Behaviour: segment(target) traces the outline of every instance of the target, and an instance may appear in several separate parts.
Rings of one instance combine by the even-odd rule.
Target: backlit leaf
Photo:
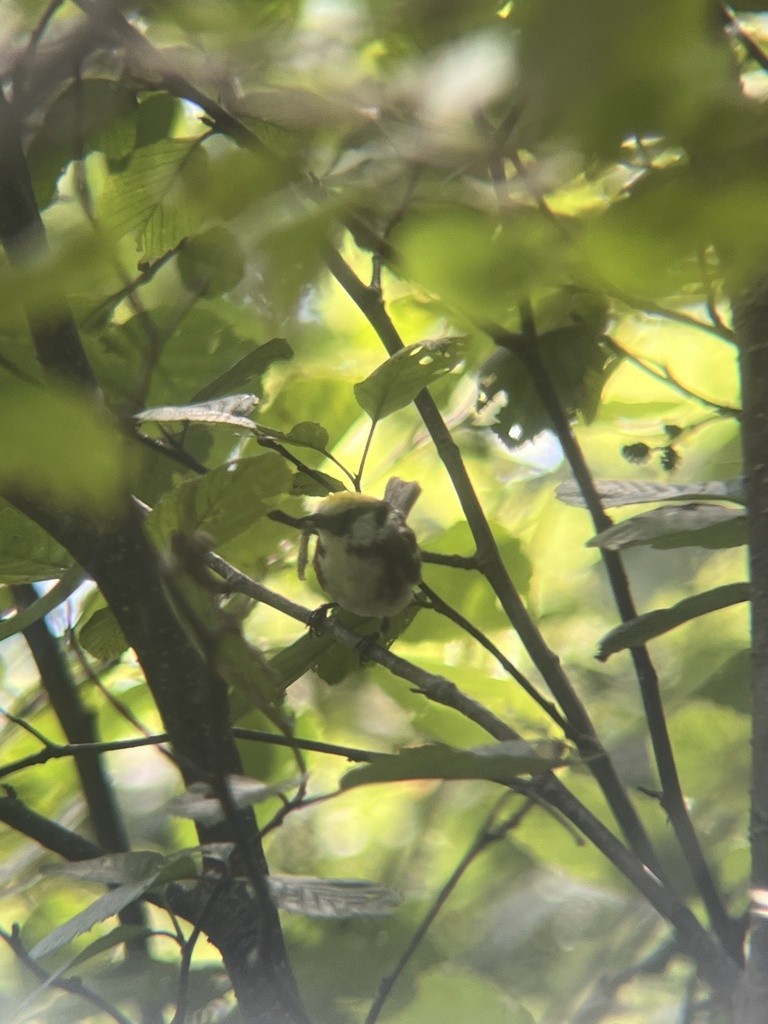
[[[544,771],[563,762],[552,751],[538,752],[535,746],[519,739],[464,751],[437,744],[404,749],[396,755],[375,754],[369,764],[352,769],[342,777],[341,786],[345,789],[365,784],[413,779],[481,779],[507,784],[517,781],[520,777]]]
[[[649,640],[699,616],[749,600],[749,583],[737,583],[722,586],[698,595],[684,599],[672,607],[655,610],[624,623],[607,634],[601,639],[596,656],[601,661],[605,660],[612,654],[630,647],[641,646]]]
[[[27,497],[59,510],[86,512],[97,518],[107,519],[116,512],[125,493],[127,458],[126,442],[106,414],[91,401],[72,392],[35,388],[18,383],[4,388],[0,400],[0,435],[4,439],[0,456],[0,487],[8,493]]]
[[[416,397],[421,390],[456,367],[462,358],[462,338],[454,337],[435,341],[425,341],[408,346],[391,357],[363,381],[354,386],[355,398],[372,420],[377,421],[406,406]]]
[[[587,542],[587,546],[603,548],[610,550],[622,550],[630,547],[648,545],[657,548],[696,546],[711,548],[725,548],[746,544],[746,511],[742,508],[733,508],[714,504],[692,503],[687,505],[666,506],[638,515],[606,529]]]

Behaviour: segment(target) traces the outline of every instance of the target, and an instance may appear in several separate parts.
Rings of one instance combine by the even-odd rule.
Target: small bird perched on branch
[[[319,584],[333,602],[343,609],[365,617],[389,618],[401,611],[413,600],[413,589],[421,580],[420,554],[415,534],[405,521],[421,491],[419,484],[394,477],[388,481],[383,499],[352,492],[337,492],[324,499],[316,510],[301,521],[303,531],[298,567],[300,578],[304,578],[308,557],[309,538],[314,533],[317,537],[313,563]]]

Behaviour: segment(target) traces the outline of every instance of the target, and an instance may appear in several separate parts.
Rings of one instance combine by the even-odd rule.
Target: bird
[[[414,596],[414,587],[421,581],[421,562],[416,536],[405,520],[422,490],[418,484],[393,477],[387,483],[383,499],[356,492],[336,492],[323,499],[316,510],[302,519],[302,545],[299,556],[299,575],[303,580],[307,564],[309,539],[313,534],[317,536],[313,564],[318,583],[332,601],[325,608],[336,606],[361,616],[388,620],[410,604]]]

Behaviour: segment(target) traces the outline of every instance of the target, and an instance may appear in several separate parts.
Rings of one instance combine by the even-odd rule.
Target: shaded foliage
[[[760,591],[759,493],[741,488],[741,442],[761,450],[761,366],[740,378],[739,341],[760,336],[766,245],[764,12],[703,2],[338,3],[144,3],[130,13],[84,0],[70,6],[14,3],[1,72],[0,263],[0,591],[3,601],[1,776],[14,784],[0,802],[6,988],[0,1010],[55,1021],[222,1019],[236,1005],[253,1021],[625,1021],[661,1016],[751,1024],[760,984],[742,970],[750,891],[768,871],[758,847],[750,874],[750,642],[758,701],[762,644],[759,610],[750,639],[743,550],[749,534],[754,594]],[[409,518],[423,551],[423,590],[411,607],[383,625],[346,612],[311,616],[324,597],[312,573],[299,579],[301,519],[323,495],[346,488],[381,496],[390,476],[421,482],[422,494]],[[109,796],[94,798],[86,770],[97,763]],[[61,579],[51,599],[19,589]],[[73,706],[92,732],[69,728],[63,707]]]

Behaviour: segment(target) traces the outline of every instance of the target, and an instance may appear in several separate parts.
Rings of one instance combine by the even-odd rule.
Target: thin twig
[[[593,987],[586,1000],[573,1017],[571,1024],[598,1024],[611,1012],[616,995],[623,986],[640,976],[662,974],[668,967],[673,958],[680,955],[680,949],[675,936],[667,939],[640,962],[613,975],[600,977]]]
[[[122,287],[101,301],[83,316],[82,323],[86,329],[98,325],[104,315],[112,310],[122,301],[151,281],[161,268],[180,252],[188,241],[185,237],[173,247],[164,253],[154,261],[147,264],[135,278],[124,283]]]
[[[9,359],[4,355],[0,354],[0,366],[9,372],[13,376],[36,388],[41,387],[41,382],[30,374],[18,367]]]
[[[372,419],[371,423],[364,445],[357,471],[353,478],[356,490],[360,491],[365,466],[373,439],[377,423],[377,419]],[[380,290],[380,282],[371,285],[372,288]]]
[[[326,475],[320,471],[310,467],[287,449],[284,445],[272,438],[257,434],[256,439],[259,446],[276,452],[284,458],[300,471],[326,489],[328,489],[328,481]],[[350,474],[347,475],[354,481],[354,477]]]
[[[613,287],[609,284],[605,284],[606,292],[612,297],[630,308],[651,316],[661,317],[694,329],[701,330],[714,335],[731,344],[735,343],[734,332],[725,326],[714,323],[707,323],[679,310],[672,309],[661,305],[652,300],[635,296]]]
[[[600,743],[590,718],[555,654],[549,648],[523,603],[505,567],[498,548],[459,451],[428,391],[424,390],[414,400],[449,475],[460,502],[477,547],[478,564],[535,664],[569,721],[580,751],[602,788],[615,816],[631,846],[657,877],[664,877],[664,871],[635,809],[606,752]],[[325,260],[330,271],[368,320],[391,356],[402,349],[403,343],[385,308],[381,296],[367,288],[335,249],[325,247]]]
[[[42,744],[47,747],[56,746],[46,736],[30,723],[23,718],[19,717],[2,707],[0,707],[0,712],[6,719],[24,730],[34,737]]]
[[[626,349],[612,338],[606,336],[606,343],[615,353],[685,397],[690,399],[703,406],[716,412],[721,416],[729,416],[737,419],[741,418],[741,409],[714,402],[688,388],[675,378],[665,365],[654,360],[640,356]]]
[[[21,941],[19,925],[13,924],[11,934],[0,928],[0,937],[8,944],[22,964],[30,970],[38,980],[45,984],[79,997],[88,1002],[110,1017],[118,1024],[133,1024],[130,1020],[98,993],[84,984],[80,978],[73,978],[53,977],[46,971],[31,957]]]
[[[50,761],[75,756],[81,753],[99,754],[141,747],[159,745],[168,740],[167,733],[125,740],[59,744],[43,739],[44,746],[42,750],[0,767],[0,780],[27,768],[45,764]]]
[[[493,810],[470,846],[438,893],[432,904],[406,947],[392,972],[383,979],[378,992],[365,1019],[365,1024],[375,1024],[387,999],[436,918],[465,873],[476,858],[490,845],[499,840],[512,829],[517,827],[529,811],[535,806],[535,802],[529,799],[525,801],[522,807],[505,822],[493,826],[493,822],[497,816],[500,804],[509,798],[506,794]]]
[[[702,281],[704,287],[706,306],[711,320],[714,326],[721,330],[725,331],[729,330],[721,317],[717,308],[717,301],[715,292],[715,288],[705,250],[699,249],[697,253],[697,259],[701,273]]]
[[[56,12],[63,4],[65,0],[50,0],[30,35],[28,43],[17,59],[11,74],[14,102],[18,101],[24,90],[26,73],[33,60],[40,42]]]
[[[439,553],[426,551],[422,549],[420,552],[421,561],[425,564],[432,564],[464,570],[479,570],[477,555],[465,556]]]
[[[688,813],[676,766],[660,692],[658,676],[646,647],[634,646],[630,651],[642,698],[656,762],[663,789],[663,805],[668,814],[696,885],[704,902],[713,927],[732,957],[739,963],[743,938],[742,928],[727,915]],[[522,336],[510,336],[510,345],[527,368],[583,496],[597,532],[607,529],[613,523],[604,510],[588,467],[542,357],[530,303],[521,305]],[[621,622],[629,622],[638,616],[621,556],[617,553],[603,549],[601,553]]]
[[[566,736],[570,733],[569,725],[555,705],[540,694],[536,688],[483,632],[446,602],[427,584],[421,583],[419,588],[429,600],[431,608],[452,621],[473,638],[498,661],[502,667],[552,720],[562,729]]]
[[[526,793],[559,811],[623,874],[642,892],[659,913],[678,929],[681,945],[698,963],[703,973],[717,989],[728,989],[735,983],[736,967],[662,878],[648,870],[644,862],[628,849],[549,771],[526,784]],[[480,726],[498,740],[522,740],[520,735],[485,707],[470,698],[448,679],[426,671],[377,644],[371,644],[366,653],[369,660],[377,662],[393,674],[410,682],[427,698],[455,710]],[[311,611],[272,591],[241,573],[217,555],[209,554],[206,559],[208,565],[223,576],[231,590],[244,593],[307,625],[313,616]],[[320,628],[351,649],[356,649],[360,641],[359,635],[330,616]]]
[[[76,635],[74,628],[70,624],[66,633],[68,644],[86,677],[118,714],[146,738],[151,735],[150,731],[133,713],[127,704],[115,697],[103,683],[90,664]]]
[[[206,475],[209,469],[193,455],[179,445],[173,443],[173,438],[166,438],[162,440],[142,433],[137,429],[132,435],[138,442],[151,449],[160,455],[170,459],[200,475]]]
[[[30,767],[44,764],[52,760],[70,757],[80,752],[103,753],[140,748],[148,746],[160,746],[169,740],[168,734],[162,733],[130,739],[96,742],[91,743],[57,744],[39,736],[44,745],[41,751],[0,767],[0,779]],[[234,738],[299,750],[321,753],[343,758],[353,762],[368,763],[376,757],[376,752],[342,745],[237,727],[231,729]],[[11,717],[12,720],[21,724],[22,720]]]
[[[763,70],[768,71],[768,56],[743,28],[731,8],[726,4],[721,4],[720,8],[726,23],[730,25],[734,31],[735,35],[745,48],[748,54]]]
[[[202,932],[205,919],[213,903],[222,891],[226,883],[226,878],[219,878],[211,889],[206,898],[200,913],[194,924],[189,937],[182,944],[182,953],[180,965],[178,989],[175,1012],[170,1024],[185,1024],[188,1002],[191,961],[195,946]]]

